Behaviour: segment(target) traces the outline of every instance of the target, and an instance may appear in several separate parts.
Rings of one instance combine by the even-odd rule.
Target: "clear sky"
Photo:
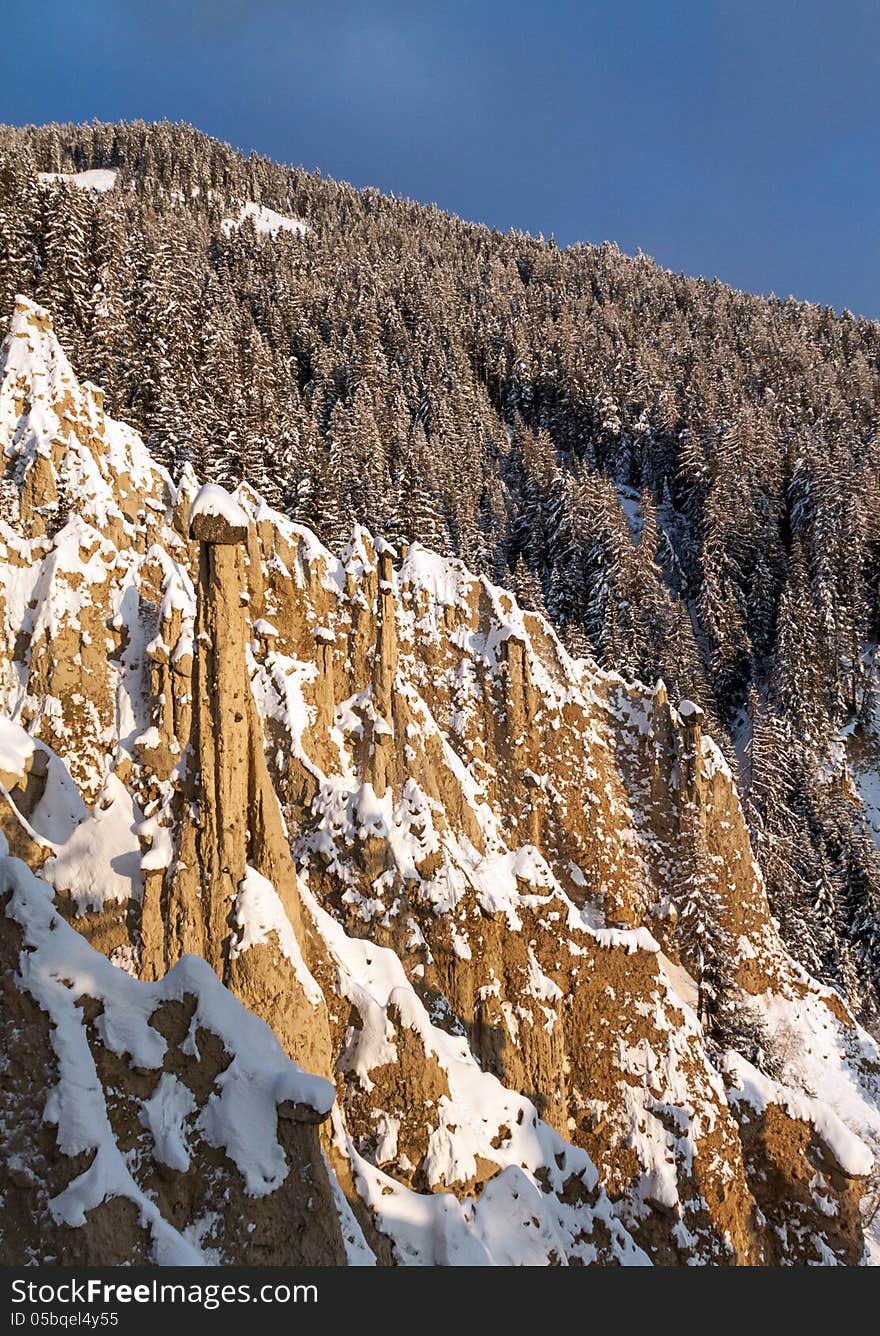
[[[615,240],[626,252],[642,249],[670,268],[717,277],[750,291],[787,293],[880,319],[880,0],[446,0],[362,0],[22,0],[1,6],[0,120],[11,123],[130,118],[185,120],[233,144],[340,178],[433,202],[471,220],[555,235],[559,242]]]

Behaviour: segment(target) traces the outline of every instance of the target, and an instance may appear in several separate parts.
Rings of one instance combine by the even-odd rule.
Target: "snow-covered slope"
[[[118,173],[114,170],[94,168],[76,173],[50,172],[38,173],[38,179],[43,185],[64,184],[69,184],[81,189],[103,194],[112,190],[115,186]]]
[[[56,911],[116,965],[123,1011],[200,955],[304,1070],[335,1083],[336,1103],[321,1132],[334,1200],[325,1235],[340,1231],[352,1263],[856,1262],[863,1254],[858,1202],[880,1133],[877,1049],[834,994],[811,981],[786,955],[770,914],[730,773],[694,709],[674,710],[664,693],[571,660],[543,620],[521,611],[508,593],[416,545],[398,553],[360,529],[338,557],[243,486],[232,501],[199,490],[192,475],[173,483],[132,432],[105,417],[99,392],[77,383],[43,311],[21,301],[1,355],[0,432],[6,458],[0,585],[3,626],[0,751],[4,825],[12,850],[54,888]],[[696,847],[715,944],[722,943],[736,1031],[707,1028],[697,1013],[699,960],[677,922],[692,912]],[[171,1088],[149,1095],[162,1128],[167,1101],[173,1125],[186,1096]],[[162,1142],[182,1164],[179,1138]]]
[[[304,220],[282,214],[265,206],[248,201],[241,208],[236,216],[225,218],[221,224],[223,231],[227,234],[243,225],[246,221],[250,221],[258,235],[274,237],[284,231],[303,236],[308,229],[308,225]]]

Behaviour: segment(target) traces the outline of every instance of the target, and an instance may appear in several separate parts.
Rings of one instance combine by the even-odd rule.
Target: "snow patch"
[[[875,1159],[868,1146],[847,1127],[828,1105],[807,1096],[764,1075],[740,1054],[730,1051],[725,1056],[724,1069],[729,1081],[728,1098],[734,1104],[746,1103],[758,1113],[764,1112],[770,1103],[782,1106],[791,1118],[811,1125],[830,1148],[844,1173],[853,1176],[865,1176],[870,1173]]]
[[[38,173],[38,180],[42,185],[61,184],[70,184],[80,189],[87,190],[97,193],[106,193],[113,189],[116,183],[118,172],[112,169],[89,169],[78,173],[50,172]]]
[[[143,1101],[140,1117],[142,1123],[150,1132],[153,1138],[155,1158],[175,1170],[185,1173],[190,1168],[190,1157],[185,1126],[185,1120],[197,1111],[196,1102],[189,1088],[174,1075],[166,1072],[162,1074],[153,1094],[149,1100]]]
[[[106,779],[93,812],[75,828],[70,836],[44,865],[43,874],[57,892],[70,895],[76,905],[78,913],[101,910],[109,903],[141,899],[143,892],[140,845],[137,832],[143,818],[133,799],[116,775],[111,773]]]
[[[191,505],[189,516],[190,526],[199,514],[222,517],[233,527],[247,528],[248,518],[244,510],[235,498],[223,487],[214,483],[206,483],[200,488]]]
[[[309,230],[309,224],[298,218],[282,214],[262,205],[249,201],[242,206],[237,216],[224,218],[221,223],[221,229],[227,237],[250,219],[258,235],[274,237],[283,231],[302,236]]]
[[[255,945],[268,942],[270,933],[275,932],[282,953],[293,967],[296,976],[312,1006],[320,1006],[323,1001],[323,993],[306,966],[296,935],[279,897],[271,882],[251,867],[247,867],[233,909],[233,921],[237,934],[229,952],[233,959]]]

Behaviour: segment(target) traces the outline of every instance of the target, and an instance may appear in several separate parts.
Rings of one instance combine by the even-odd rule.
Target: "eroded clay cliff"
[[[42,310],[21,302],[3,350],[0,426],[6,461],[1,590],[3,621],[2,823],[12,850],[51,886],[58,915],[142,988],[165,987],[193,952],[273,1032],[292,1061],[335,1084],[335,1105],[320,1133],[330,1177],[301,1233],[304,1254],[384,1263],[859,1262],[864,1250],[858,1205],[880,1128],[877,1050],[834,993],[811,980],[786,955],[769,910],[730,771],[693,706],[569,658],[547,625],[486,580],[415,545],[399,553],[359,530],[338,558],[243,486],[233,499],[165,475],[132,432],[104,416],[99,392],[78,385]],[[742,1021],[735,1033],[713,1026],[705,1009],[702,953],[682,929],[697,906],[706,908],[705,932],[723,948],[725,1006]],[[304,1218],[302,1194],[279,1185],[261,1199],[266,1221]],[[189,1239],[200,1248],[212,1206],[197,1190],[188,1200]],[[296,1125],[284,1147],[291,1183],[313,1125]],[[98,1215],[118,1193],[86,1213],[95,1243],[59,1242],[60,1255],[102,1246]],[[37,1123],[44,1076],[15,1085]],[[254,1261],[247,1237],[234,1235],[219,1250]],[[128,1083],[133,1110],[153,1098],[146,1084]],[[159,1208],[178,1229],[170,1195]],[[83,1027],[99,1025],[85,1003]]]

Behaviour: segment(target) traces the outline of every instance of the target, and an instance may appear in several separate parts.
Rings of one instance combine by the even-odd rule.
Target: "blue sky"
[[[329,0],[30,0],[4,8],[0,68],[0,121],[11,122],[134,118],[185,120],[232,143],[339,178],[437,203],[466,218],[555,235],[560,244],[611,239],[631,253],[639,247],[670,268],[722,278],[744,289],[798,296],[880,319],[880,0],[576,0],[376,3]]]

